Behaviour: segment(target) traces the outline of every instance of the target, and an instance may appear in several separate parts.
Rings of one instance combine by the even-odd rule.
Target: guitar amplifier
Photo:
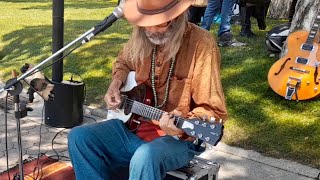
[[[167,172],[167,177],[166,175],[165,180],[217,180],[218,178],[218,173],[220,166],[219,164],[199,157],[195,157],[187,166],[181,168],[174,171]]]

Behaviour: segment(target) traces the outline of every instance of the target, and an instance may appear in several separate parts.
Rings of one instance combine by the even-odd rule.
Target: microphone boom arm
[[[41,62],[37,65],[20,76],[16,79],[7,83],[4,87],[0,89],[0,93],[4,91],[10,90],[11,89],[13,85],[29,76],[32,73],[40,67],[45,64],[49,61],[56,57],[67,49],[69,48],[78,42],[84,39],[87,35],[92,33],[94,30],[94,28],[91,28],[91,29],[68,44],[56,52],[46,59]]]

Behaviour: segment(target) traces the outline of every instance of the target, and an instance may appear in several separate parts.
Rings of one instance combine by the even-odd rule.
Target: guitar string
[[[158,122],[161,117],[164,112],[165,114],[165,111],[161,110],[151,106],[149,106],[147,107],[151,110],[148,110],[152,112],[157,116],[159,117],[155,117],[155,121],[156,119]],[[142,106],[143,107],[147,106],[147,105],[140,102],[136,101],[126,98],[127,102],[127,104],[131,106],[135,104],[136,105],[141,108]],[[177,121],[176,124],[177,125],[182,122],[185,121],[182,117],[174,115],[173,116],[176,121]],[[141,112],[144,114],[146,114],[146,112]],[[154,118],[151,114],[152,118],[151,116],[152,120]],[[146,109],[144,108],[141,109],[143,109],[142,111]]]
[[[155,115],[160,117],[155,117],[155,119],[160,119],[161,115],[167,111],[164,111],[160,109],[158,109],[152,106],[149,106],[145,104],[138,101],[133,100],[128,98],[126,95],[121,95],[124,96],[127,101],[127,104],[131,106],[134,104],[140,108],[144,110],[145,109],[147,109],[144,107],[150,108],[148,109],[151,109],[146,112],[150,112],[150,111],[154,113],[155,114],[157,114]],[[174,115],[175,118],[178,118],[178,120],[186,121],[186,119],[182,118],[182,117]],[[197,116],[197,119],[201,120],[202,118]],[[141,112],[144,114],[145,114],[145,112]],[[220,121],[222,121],[221,118]],[[212,122],[207,122],[210,123]],[[152,116],[151,118],[153,118]]]
[[[140,108],[144,110],[145,109],[147,109],[144,107],[150,108],[148,109],[151,109],[146,112],[150,112],[150,111],[154,113],[155,114],[157,114],[155,115],[160,117],[155,117],[156,119],[160,119],[161,115],[167,111],[164,111],[160,109],[148,105],[135,100],[130,99],[125,95],[121,95],[126,99],[127,104],[131,106],[135,104],[136,105],[140,107]],[[178,118],[182,120],[182,121],[186,121],[187,120],[179,116],[174,115],[175,118]],[[196,115],[197,119],[201,120],[202,118],[198,116],[197,117]],[[143,112],[144,114],[146,113],[144,112]],[[221,118],[220,120],[222,121]],[[211,123],[210,121],[209,123]]]
[[[126,104],[129,105],[133,108],[135,104],[138,107],[145,107],[147,106],[151,111],[152,112],[158,116],[158,119],[154,119],[158,121],[159,121],[159,119],[165,111],[163,111],[154,107],[150,106],[149,106],[138,101],[133,100],[126,97]],[[182,127],[182,124],[179,125],[181,126],[178,126],[178,124],[184,121],[187,121],[182,118],[178,116],[173,115],[176,121],[176,124],[175,124],[177,127]],[[207,125],[210,126],[210,124],[214,124],[215,127],[220,124],[221,125],[220,123],[216,124],[217,123],[205,122],[209,124]],[[197,136],[197,138],[204,140],[206,136],[201,137]],[[209,143],[209,141],[212,141],[211,137],[208,141],[207,138],[205,141]],[[147,108],[142,108],[142,110],[146,109]],[[153,117],[154,116],[150,117],[153,118]]]

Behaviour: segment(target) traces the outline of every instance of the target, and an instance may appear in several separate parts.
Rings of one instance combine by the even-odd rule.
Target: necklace
[[[170,82],[170,78],[172,74],[173,71],[176,58],[174,56],[171,60],[170,68],[168,74],[167,80],[166,83],[165,96],[163,101],[162,104],[158,105],[157,99],[157,95],[155,87],[155,65],[156,55],[157,47],[155,46],[153,47],[152,56],[152,60],[151,69],[152,73],[151,78],[151,84],[153,92],[155,104],[156,109],[157,108],[159,108],[163,107],[166,102],[168,98],[169,86]]]

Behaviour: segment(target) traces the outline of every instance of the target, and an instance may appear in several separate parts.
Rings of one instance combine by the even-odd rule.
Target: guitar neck
[[[316,36],[319,29],[320,23],[320,12],[318,12],[318,13],[315,20],[314,21],[313,25],[310,31],[308,36],[307,41],[306,43],[309,44],[313,44],[313,42]]]
[[[159,121],[165,111],[163,111],[154,107],[144,104],[140,102],[129,99],[127,99],[127,103],[131,105],[131,112],[138,115],[142,116],[149,119],[150,120],[155,120]],[[183,118],[178,116],[174,116],[175,120],[175,125],[179,128],[181,128],[182,127],[183,123],[186,119]]]

